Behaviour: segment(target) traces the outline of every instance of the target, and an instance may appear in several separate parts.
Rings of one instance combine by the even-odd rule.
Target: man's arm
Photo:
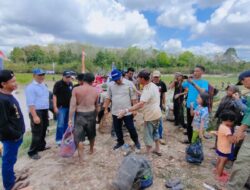
[[[108,112],[108,108],[111,102],[112,101],[108,98],[106,98],[106,99],[103,106],[104,108],[104,113],[107,114]]]
[[[73,115],[76,111],[76,97],[75,88],[72,92],[72,94],[70,102],[69,116],[68,123],[69,127],[72,127],[72,121]]]
[[[57,115],[58,112],[57,101],[57,96],[55,95],[53,95],[53,105],[54,111]]]
[[[200,93],[202,93],[206,91],[205,89],[201,88],[196,84],[194,83],[192,79],[188,79],[189,83],[194,86],[196,90]]]
[[[29,106],[29,111],[32,116],[33,120],[35,124],[40,124],[41,121],[39,116],[38,116],[34,105],[30,105],[32,106]]]

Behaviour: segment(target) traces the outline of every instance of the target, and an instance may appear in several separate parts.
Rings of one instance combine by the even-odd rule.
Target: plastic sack
[[[144,157],[140,155],[133,154],[129,154],[128,156],[124,158],[118,171],[117,177],[116,178],[113,182],[113,186],[115,189],[124,190],[137,190],[144,189],[152,185],[153,183],[153,175],[151,167],[148,160]]]
[[[196,140],[198,141],[194,143],[189,145],[186,149],[186,161],[190,163],[199,164],[201,164],[204,159],[203,149],[201,140]]]
[[[59,155],[63,157],[71,157],[73,156],[76,149],[76,146],[74,140],[73,131],[72,133],[73,129],[72,127],[68,127],[65,132],[63,136],[62,143],[61,141],[60,151]]]
[[[111,113],[107,113],[109,114],[104,114],[103,118],[102,118],[100,123],[99,126],[98,131],[103,134],[110,134],[112,129],[112,117]]]

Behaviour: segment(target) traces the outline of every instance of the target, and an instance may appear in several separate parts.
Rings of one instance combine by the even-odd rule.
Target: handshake
[[[129,112],[128,109],[123,109],[125,110],[120,110],[118,114],[118,119],[121,119],[123,117],[125,117],[123,116]]]

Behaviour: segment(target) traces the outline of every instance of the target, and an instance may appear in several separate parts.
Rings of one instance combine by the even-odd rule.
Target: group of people
[[[143,140],[146,147],[146,153],[161,156],[160,145],[166,143],[164,138],[162,112],[166,107],[166,90],[174,88],[173,102],[174,106],[175,125],[186,128],[187,139],[183,143],[191,144],[204,139],[204,135],[209,123],[210,105],[209,82],[201,77],[206,69],[198,64],[190,76],[186,76],[179,72],[175,73],[175,77],[168,87],[160,78],[162,74],[158,71],[150,72],[146,70],[141,71],[134,77],[134,69],[130,68],[124,73],[114,68],[110,74],[110,81],[97,79],[93,73],[86,73],[77,75],[78,85],[72,85],[72,71],[64,71],[62,79],[56,82],[53,88],[53,110],[57,117],[57,125],[55,139],[57,146],[62,144],[63,135],[68,127],[74,127],[74,140],[78,149],[79,159],[82,160],[85,137],[88,138],[90,146],[89,153],[93,155],[96,133],[97,113],[99,122],[102,115],[111,112],[112,116],[112,123],[117,142],[112,149],[117,150],[125,144],[123,136],[123,126],[126,127],[134,144],[135,152],[141,152],[141,145],[134,122],[134,118],[138,110],[142,110],[144,125]],[[228,184],[226,189],[242,189],[250,174],[250,136],[245,134],[250,132],[250,100],[248,96],[244,101],[240,96],[240,91],[236,85],[229,85],[227,89],[227,95],[222,99],[215,116],[218,120],[218,131],[212,133],[217,136],[216,151],[218,157],[215,172],[219,180],[223,180],[227,175],[223,169],[227,161],[234,151],[231,146],[240,142],[242,145],[238,152]],[[24,119],[18,102],[12,94],[17,88],[16,78],[13,72],[9,70],[0,70],[0,110],[1,114],[0,125],[0,139],[3,144],[2,168],[3,184],[6,190],[20,189],[28,185],[22,181],[23,177],[14,174],[14,165],[17,159],[18,149],[22,142],[25,129]],[[44,81],[46,72],[41,69],[33,69],[33,80],[25,89],[26,100],[31,124],[32,139],[28,154],[29,158],[36,160],[40,159],[39,152],[50,149],[45,140],[48,124],[48,111],[50,106],[48,88]],[[245,71],[239,75],[239,84],[243,84],[246,88],[250,89],[250,71]],[[187,116],[185,123],[183,105],[185,101]],[[101,84],[105,92],[104,97],[98,88]],[[97,112],[100,102],[102,107],[99,115]],[[240,125],[235,133],[233,129],[236,125]]]

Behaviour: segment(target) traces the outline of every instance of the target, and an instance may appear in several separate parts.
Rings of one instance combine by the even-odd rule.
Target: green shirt
[[[242,124],[248,126],[249,130],[250,128],[250,96],[248,96],[247,99],[247,108],[244,114],[244,117],[242,121]]]

